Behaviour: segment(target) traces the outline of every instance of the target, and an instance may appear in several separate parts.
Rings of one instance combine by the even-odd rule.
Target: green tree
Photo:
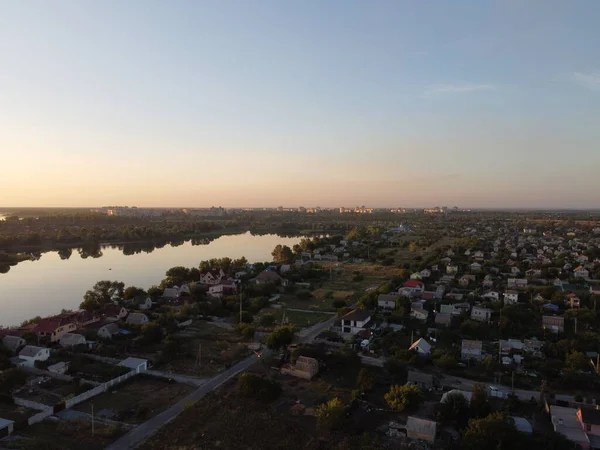
[[[417,246],[415,242],[410,242],[410,244],[408,246],[409,251],[412,252],[416,252],[417,248]]]
[[[124,282],[103,280],[96,283],[92,289],[87,291],[84,296],[84,300],[79,307],[86,310],[94,310],[99,309],[108,304],[112,304],[113,302],[122,300],[124,293]]]
[[[238,377],[238,389],[241,394],[264,402],[272,402],[280,396],[282,389],[280,384],[272,380],[250,373],[244,373]]]
[[[388,405],[394,410],[402,412],[410,412],[415,410],[421,403],[423,399],[421,390],[415,385],[392,385],[389,391],[385,395],[384,397]]]
[[[316,409],[315,413],[317,420],[317,424],[318,428],[325,431],[329,431],[339,429],[343,425],[345,418],[345,407],[341,400],[337,397],[330,400],[326,403],[321,405]]]
[[[277,328],[268,336],[266,340],[266,344],[268,348],[274,350],[278,350],[286,347],[292,343],[294,336],[295,330],[295,326],[282,326]]]
[[[490,408],[487,390],[486,386],[480,383],[476,383],[472,385],[471,405],[471,409],[474,416],[478,417],[482,417],[486,416],[490,412]]]
[[[265,327],[269,327],[273,325],[275,322],[275,318],[274,314],[270,313],[264,313],[260,318],[260,325]]]
[[[361,391],[366,392],[373,390],[375,383],[375,378],[372,372],[367,368],[362,367],[359,373],[357,379],[357,386]]]
[[[273,257],[275,262],[282,263],[287,263],[293,261],[294,255],[290,247],[283,245],[278,244],[272,252]]]
[[[157,286],[153,286],[148,289],[147,294],[152,298],[157,298],[161,296],[162,294],[162,290]]]
[[[128,286],[124,291],[123,298],[126,300],[132,299],[138,296],[139,295],[145,295],[147,294],[145,290],[141,288],[133,286]]]
[[[447,394],[443,402],[441,402],[439,407],[440,419],[445,422],[455,422],[461,425],[466,424],[469,416],[469,403],[465,396],[460,392],[452,392]]]
[[[254,336],[255,332],[255,328],[250,324],[245,323],[241,323],[238,327],[238,331],[244,339],[248,341],[252,339]]]
[[[480,419],[471,419],[464,434],[461,448],[465,450],[478,450],[485,449],[490,447],[491,439],[493,440],[495,450],[506,450],[514,448],[515,443],[520,437],[514,424],[514,420],[504,412],[496,412]]]
[[[27,379],[27,374],[21,370],[17,369],[8,369],[1,373],[0,374],[0,395],[9,396],[13,390],[19,387],[24,385]]]
[[[566,369],[575,372],[582,370],[589,369],[590,367],[589,359],[581,352],[573,350],[566,356],[565,363]]]
[[[163,336],[163,332],[162,328],[158,323],[154,322],[150,322],[142,325],[141,330],[142,341],[147,344],[152,344],[161,343]]]

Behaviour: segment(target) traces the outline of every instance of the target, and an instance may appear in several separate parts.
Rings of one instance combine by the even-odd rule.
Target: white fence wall
[[[30,417],[29,417],[28,421],[28,425],[32,425],[36,423],[38,423],[42,421],[54,413],[53,408],[50,409],[45,411],[41,411],[41,412]]]
[[[117,385],[134,376],[138,374],[133,370],[127,373],[109,381],[99,385],[94,388],[79,395],[70,399],[65,402],[65,407],[68,409],[91,398],[107,391],[112,387]]]
[[[49,406],[44,404],[29,400],[17,397],[13,397],[13,400],[16,405],[22,406],[27,408],[34,409],[40,411],[53,410],[52,406]]]

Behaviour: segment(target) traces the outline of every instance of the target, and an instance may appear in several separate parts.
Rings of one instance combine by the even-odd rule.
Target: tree
[[[141,288],[133,286],[128,286],[124,291],[123,298],[126,300],[132,299],[138,296],[139,295],[145,295],[147,294],[145,290]]]
[[[566,357],[565,361],[565,365],[567,369],[573,372],[577,372],[586,369],[590,368],[589,360],[583,353],[573,350]]]
[[[449,354],[445,354],[440,357],[434,361],[434,364],[439,367],[446,370],[455,368],[458,366],[458,362],[456,358],[453,356]]]
[[[145,324],[141,326],[141,334],[143,342],[147,344],[152,344],[161,343],[163,336],[163,332],[162,328],[158,323],[154,322],[150,322]]]
[[[317,420],[317,425],[320,430],[329,431],[338,429],[343,425],[345,417],[345,407],[341,400],[337,397],[330,400],[326,403],[321,405],[316,409],[315,413]]]
[[[252,339],[253,338],[255,333],[255,329],[252,325],[245,323],[241,323],[238,327],[238,331],[244,339],[248,341]]]
[[[367,368],[362,367],[359,372],[357,380],[357,387],[363,392],[369,392],[374,388],[375,384],[375,378],[372,372]]]
[[[294,336],[295,330],[295,326],[282,326],[277,328],[268,336],[266,340],[266,344],[268,348],[274,350],[278,350],[288,346],[292,343]]]
[[[412,252],[416,252],[417,248],[417,246],[415,242],[410,242],[410,244],[408,246],[409,251]]]
[[[281,393],[282,389],[279,383],[251,373],[244,373],[238,377],[238,388],[241,394],[265,402],[271,402],[278,398]]]
[[[269,327],[273,325],[275,322],[275,316],[271,313],[264,313],[260,318],[260,325],[265,327]]]
[[[249,324],[253,322],[254,318],[252,314],[248,311],[245,310],[241,312],[241,317],[237,317],[237,318],[241,323],[245,323]]]
[[[507,450],[514,447],[515,443],[520,437],[514,424],[514,420],[504,412],[496,412],[480,419],[471,419],[463,436],[462,449],[467,450],[480,450],[490,447],[490,439],[493,439],[495,450]]]
[[[84,296],[84,300],[80,306],[81,309],[90,310],[94,310],[99,309],[108,304],[112,304],[113,302],[122,300],[124,292],[124,282],[103,280],[96,283],[92,289],[93,290],[88,290]]]
[[[460,425],[466,424],[469,416],[469,403],[465,396],[460,392],[451,392],[446,395],[443,402],[440,403],[439,411],[441,420],[447,422],[455,421]]]
[[[482,417],[486,416],[489,412],[490,408],[486,386],[480,383],[476,383],[472,385],[471,408],[474,416],[478,417]]]
[[[162,294],[162,290],[157,286],[153,286],[148,289],[147,294],[152,298],[157,298],[161,296]]]
[[[188,268],[181,266],[177,266],[167,270],[166,275],[168,284],[180,286],[184,283],[190,280],[190,271]]]
[[[385,395],[384,397],[389,406],[395,411],[406,412],[414,411],[419,406],[423,399],[421,390],[415,385],[409,384],[411,385],[392,385],[389,391]]]
[[[282,263],[287,263],[293,261],[294,257],[292,250],[287,246],[278,244],[272,252],[273,257],[275,262]]]
[[[17,369],[8,369],[0,374],[0,395],[10,396],[11,392],[18,387],[24,385],[27,379],[27,374],[21,370]]]

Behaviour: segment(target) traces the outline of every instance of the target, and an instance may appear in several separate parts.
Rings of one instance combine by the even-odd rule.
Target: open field
[[[276,324],[281,324],[283,316],[284,313],[288,323],[296,325],[297,328],[305,328],[327,320],[333,317],[331,313],[304,311],[297,311],[281,308],[277,309],[273,308],[262,309],[261,313],[270,313],[274,315],[276,320]]]
[[[242,338],[235,329],[223,328],[209,322],[198,321],[191,326],[180,332],[179,336],[183,339],[182,348],[179,355],[174,357],[171,361],[157,365],[156,369],[187,375],[202,377],[213,375],[247,356],[250,352]],[[199,352],[202,356],[198,362]]]
[[[122,422],[135,424],[143,422],[161,412],[194,389],[187,385],[142,375],[134,377],[121,385],[110,391],[95,397],[74,407],[74,410],[87,413],[91,413],[91,404],[94,405],[95,414],[99,417],[103,417]]]
[[[46,421],[36,424],[18,433],[24,438],[11,444],[6,448],[11,448],[23,450],[101,450],[123,434],[123,429],[113,426],[108,426],[98,423],[95,424],[94,434],[92,434],[91,423],[86,420],[77,420],[75,421],[61,421],[57,423]]]

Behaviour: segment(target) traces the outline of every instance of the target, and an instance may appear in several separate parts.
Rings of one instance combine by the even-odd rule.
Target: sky
[[[218,0],[214,1],[91,0],[0,0],[0,206],[83,206],[120,205],[180,207],[321,206],[425,207],[439,205],[470,207],[600,208],[600,2],[541,0],[435,2],[429,1]]]

